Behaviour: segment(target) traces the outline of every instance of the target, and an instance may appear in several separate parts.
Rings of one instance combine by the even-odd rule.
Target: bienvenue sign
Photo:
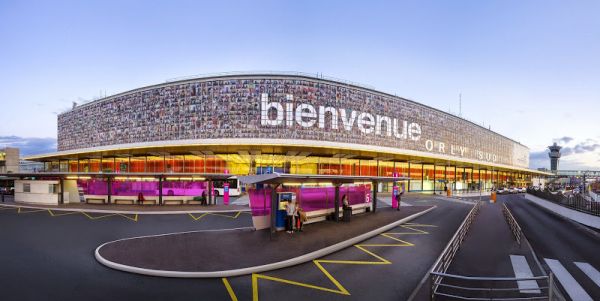
[[[291,127],[298,125],[304,128],[316,127],[324,130],[328,123],[331,129],[352,132],[356,129],[365,135],[375,135],[397,139],[417,142],[422,141],[426,150],[430,152],[462,157],[468,156],[471,150],[477,160],[492,162],[497,162],[499,158],[497,154],[476,150],[472,150],[465,146],[447,143],[430,139],[423,139],[421,124],[388,116],[327,106],[316,106],[305,103],[295,103],[293,95],[287,95],[285,103],[269,101],[269,93],[261,93],[261,125],[268,127],[280,126]],[[329,116],[329,122],[326,121]]]

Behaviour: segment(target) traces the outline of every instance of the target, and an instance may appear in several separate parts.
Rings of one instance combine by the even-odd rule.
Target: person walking
[[[297,214],[297,210],[295,200],[291,200],[287,205],[286,207],[287,227],[288,225],[287,233],[293,233],[295,215]]]

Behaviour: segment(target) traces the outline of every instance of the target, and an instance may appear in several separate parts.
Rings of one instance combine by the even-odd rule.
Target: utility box
[[[276,224],[276,230],[280,231],[284,230],[286,226],[286,219],[287,213],[286,211],[288,202],[296,201],[296,193],[292,192],[277,192],[277,201]]]

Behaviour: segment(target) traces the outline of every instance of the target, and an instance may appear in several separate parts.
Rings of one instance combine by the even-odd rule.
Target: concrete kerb
[[[21,205],[5,204],[0,204],[0,207],[24,208],[29,209],[39,209],[56,211],[75,212],[95,213],[110,214],[126,214],[133,215],[131,214],[146,215],[162,215],[185,214],[191,213],[192,214],[215,213],[224,213],[247,212],[251,212],[250,208],[239,209],[221,210],[187,210],[165,211],[147,211],[125,210],[115,210],[95,209],[73,208],[57,208],[42,206]]]
[[[183,278],[215,278],[239,276],[280,269],[304,263],[330,254],[349,247],[353,245],[389,230],[401,224],[408,222],[437,208],[437,205],[433,207],[404,218],[379,228],[360,235],[353,238],[330,246],[295,258],[273,263],[257,266],[245,268],[221,271],[199,272],[189,272],[147,269],[116,263],[102,257],[99,252],[102,247],[108,244],[115,242],[134,238],[129,238],[104,243],[95,249],[95,257],[97,261],[106,266],[118,270],[133,273],[160,277]],[[179,233],[170,233],[166,234],[145,236],[150,237],[170,235]],[[200,231],[191,231],[194,232],[202,232]]]

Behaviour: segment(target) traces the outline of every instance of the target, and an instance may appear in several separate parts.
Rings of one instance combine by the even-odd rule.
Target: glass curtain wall
[[[455,167],[453,166],[446,166],[446,170],[447,188],[451,190],[456,190],[456,178]]]
[[[410,172],[409,170],[410,178],[410,191],[422,191],[423,168],[422,164],[411,163],[410,166]]]
[[[129,158],[127,157],[118,157],[120,158],[115,158],[115,172],[125,173],[129,172]]]
[[[435,191],[438,192],[443,192],[445,184],[446,178],[445,170],[445,166],[436,165],[435,170]]]
[[[379,176],[388,177],[393,177],[394,175],[394,162],[390,161],[379,161]],[[385,182],[387,183],[382,183],[382,191],[385,192],[392,192],[394,183],[390,182]]]
[[[433,191],[435,182],[434,180],[436,175],[435,174],[435,169],[434,165],[423,164],[423,177],[422,186],[423,184],[422,190],[425,191]]]

